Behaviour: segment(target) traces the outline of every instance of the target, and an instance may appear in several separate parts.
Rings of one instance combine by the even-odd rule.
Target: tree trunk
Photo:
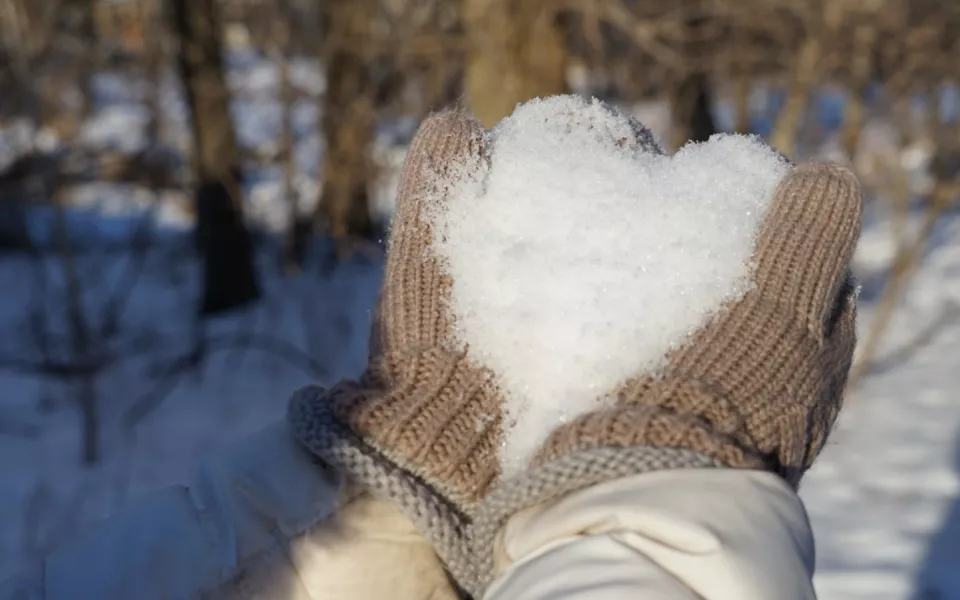
[[[702,28],[709,25],[708,18],[703,16],[703,8],[696,3],[688,2],[685,8],[687,12],[683,26],[683,47],[685,55],[693,59],[694,68],[682,74],[674,87],[671,102],[672,106],[674,139],[672,140],[674,148],[679,148],[689,141],[698,142],[705,142],[718,131],[711,112],[712,98],[709,75],[697,64],[706,51],[700,42]]]
[[[328,0],[326,32],[333,40],[326,53],[327,88],[321,124],[326,145],[322,175],[322,188],[319,212],[331,237],[339,244],[352,239],[371,237],[373,231],[366,184],[372,179],[372,167],[368,152],[374,135],[374,90],[372,86],[371,67],[363,45],[369,42],[369,30],[376,6],[365,0]]]
[[[546,1],[535,2],[528,0],[463,0],[463,17],[468,39],[473,41],[467,60],[465,79],[465,93],[471,109],[487,128],[513,112],[517,104],[538,97],[567,93],[566,68],[568,60],[562,23],[551,3]]]
[[[844,151],[851,162],[855,162],[864,123],[864,100],[870,82],[874,74],[873,58],[875,49],[877,32],[872,21],[872,16],[862,14],[857,16],[862,21],[856,24],[853,31],[854,55],[851,64],[851,81],[849,87],[849,96],[844,111],[844,120],[842,138]]]
[[[303,219],[298,207],[298,195],[295,189],[295,182],[297,173],[294,138],[293,106],[296,100],[295,91],[291,81],[291,61],[288,55],[292,50],[290,23],[293,18],[285,2],[275,6],[271,31],[269,52],[280,73],[280,91],[279,98],[282,109],[280,139],[280,160],[282,164],[284,177],[283,194],[288,207],[289,219],[284,237],[282,264],[285,273],[289,275],[299,273],[305,262],[308,238],[311,231],[309,220]]]
[[[753,83],[748,55],[749,49],[748,40],[744,34],[734,34],[733,49],[731,53],[732,63],[731,74],[733,93],[734,123],[734,132],[743,134],[750,133],[752,125],[751,104],[751,95]]]
[[[0,174],[0,251],[25,250],[32,246],[27,221],[27,210],[32,197],[41,195],[46,182],[38,175],[30,172],[31,154],[17,160],[5,171]]]
[[[149,120],[146,129],[147,144],[150,150],[156,150],[171,139],[167,134],[167,123],[163,113],[162,98],[162,93],[164,66],[169,41],[165,35],[162,0],[156,0],[145,8],[143,16],[145,32],[145,52],[144,67],[146,78],[152,88],[152,92],[146,102],[150,110]]]
[[[816,82],[822,54],[821,40],[812,34],[802,44],[787,85],[786,102],[776,121],[770,140],[772,146],[788,156],[795,156],[797,135],[808,106],[811,91]]]
[[[711,94],[708,77],[702,73],[691,73],[684,77],[678,85],[673,98],[674,129],[675,133],[674,147],[679,148],[687,142],[704,142],[719,131],[711,112]]]
[[[172,0],[170,4],[174,31],[179,41],[178,64],[192,116],[193,156],[196,179],[197,244],[204,260],[204,286],[200,314],[209,315],[225,312],[245,305],[259,298],[259,287],[254,266],[252,240],[244,222],[238,163],[239,154],[230,115],[229,96],[224,75],[219,26],[215,0]]]
[[[26,201],[20,196],[11,196],[4,193],[4,197],[0,201],[0,251],[21,250],[27,249],[32,245],[28,232],[26,214]],[[0,189],[3,189],[2,183]]]

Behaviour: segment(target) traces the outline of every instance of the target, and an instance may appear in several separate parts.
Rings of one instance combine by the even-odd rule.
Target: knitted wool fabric
[[[554,431],[535,460],[535,466],[577,451],[600,446],[615,447],[651,446],[688,449],[708,455],[731,467],[762,468],[779,473],[794,487],[821,450],[839,410],[855,344],[855,316],[854,287],[848,267],[859,233],[862,200],[858,183],[851,171],[835,165],[809,164],[794,168],[779,185],[754,247],[754,287],[739,300],[731,304],[671,356],[662,374],[630,382],[618,391],[619,402],[614,408],[589,414]]]
[[[451,281],[433,250],[429,211],[440,210],[458,175],[485,162],[485,131],[478,121],[459,110],[433,115],[423,123],[411,145],[402,174],[393,229],[388,248],[384,281],[372,328],[369,366],[359,381],[342,381],[329,390],[310,386],[295,393],[287,417],[297,438],[305,447],[373,492],[395,503],[435,545],[437,552],[457,581],[470,581],[474,563],[466,554],[466,530],[474,505],[489,491],[499,472],[497,451],[501,436],[501,402],[490,372],[467,361],[466,351],[454,342],[447,306]]]
[[[859,233],[862,206],[859,185],[851,171],[835,165],[810,164],[794,168],[779,185],[760,231],[754,251],[754,287],[739,300],[727,306],[684,345],[669,355],[667,365],[659,375],[638,377],[619,388],[615,406],[589,413],[553,431],[526,474],[503,484],[486,499],[473,527],[475,550],[480,562],[476,594],[481,595],[492,574],[492,544],[503,523],[516,512],[609,479],[665,468],[725,467],[763,469],[778,473],[795,488],[822,448],[839,412],[855,344],[855,287],[848,267]]]
[[[446,312],[451,282],[432,250],[429,210],[442,210],[446,193],[458,175],[486,161],[485,132],[477,120],[459,111],[449,111],[427,118],[413,140],[402,175],[393,232],[388,250],[385,278],[372,329],[370,365],[359,381],[342,381],[329,390],[309,386],[295,393],[288,416],[296,435],[306,447],[374,492],[396,503],[432,542],[456,582],[465,590],[479,590],[478,558],[468,540],[478,502],[491,491],[499,471],[497,453],[501,438],[501,402],[490,372],[467,361],[465,351],[452,341],[450,315]],[[611,139],[611,143],[657,154],[664,154],[651,131],[632,119],[632,138]],[[650,456],[636,456],[649,470],[695,459],[683,454],[649,463]],[[627,457],[615,467],[640,468]],[[618,471],[601,471],[605,478],[614,477]],[[615,117],[621,113],[613,107],[604,107]]]

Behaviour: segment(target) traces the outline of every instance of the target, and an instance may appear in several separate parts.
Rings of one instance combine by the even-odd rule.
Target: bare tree
[[[786,103],[780,112],[770,139],[773,146],[787,155],[795,155],[798,133],[807,112],[811,95],[824,78],[824,59],[831,36],[836,32],[842,22],[843,7],[841,2],[832,2],[822,11],[819,2],[813,2],[798,6],[793,16],[799,20],[804,31],[799,47],[786,76]]]
[[[0,175],[0,249],[9,250],[23,250],[30,247],[30,238],[27,223],[27,207],[31,194],[29,188],[36,185],[27,175],[18,171],[23,168],[15,164]],[[22,160],[18,163],[23,164]]]
[[[688,141],[701,142],[706,141],[718,131],[712,112],[712,94],[709,73],[694,61],[690,61],[694,63],[680,73],[670,95],[674,127],[673,147],[679,147]],[[683,6],[682,26],[680,28],[680,45],[685,56],[698,57],[706,53],[700,40],[708,37],[703,31],[713,24],[709,11],[704,10],[701,2],[685,2]]]
[[[377,3],[370,0],[329,0],[325,5],[323,35],[329,38],[326,45],[324,60],[327,72],[327,88],[322,111],[322,129],[326,143],[322,176],[320,213],[330,235],[338,241],[367,237],[373,232],[366,189],[372,173],[368,150],[373,139],[375,120],[373,62],[377,52],[370,47],[373,22],[377,15]]]
[[[463,0],[462,16],[464,28],[470,47],[465,67],[464,86],[465,94],[472,110],[485,126],[489,127],[512,112],[517,104],[535,97],[565,93],[567,89],[566,77],[567,55],[565,33],[561,16],[554,3],[542,0]]]
[[[214,314],[237,308],[257,299],[260,293],[253,260],[252,240],[244,220],[239,165],[239,153],[230,114],[229,95],[225,80],[221,44],[220,24],[215,0],[172,0],[170,4],[173,30],[179,42],[178,64],[192,116],[193,156],[196,178],[197,243],[204,260],[204,281],[201,314]]]

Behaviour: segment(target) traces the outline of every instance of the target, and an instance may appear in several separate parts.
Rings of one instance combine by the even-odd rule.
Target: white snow
[[[662,154],[648,131],[637,131],[625,115],[598,102],[575,96],[562,96],[525,103],[491,132],[491,169],[466,179],[444,210],[436,210],[436,243],[453,279],[451,306],[458,335],[474,361],[492,369],[506,398],[507,428],[500,458],[504,477],[522,471],[553,428],[592,409],[626,379],[659,369],[668,351],[680,344],[718,309],[748,290],[753,244],[765,211],[789,165],[761,141],[747,136],[720,135],[703,144],[690,144],[672,157]]]

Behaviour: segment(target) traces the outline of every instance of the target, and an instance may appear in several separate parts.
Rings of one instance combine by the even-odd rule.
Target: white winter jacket
[[[230,598],[285,600],[369,599],[430,600],[456,597],[428,542],[392,506],[365,495],[303,453],[279,423],[218,453],[199,468],[190,486],[168,488],[148,496],[55,551],[44,562],[0,585],[0,600],[82,600]],[[798,496],[775,476],[758,472],[716,469],[650,473],[603,484],[513,516],[499,536],[494,550],[499,574],[487,594],[487,600],[549,600],[642,598],[646,600],[812,600],[813,544],[807,517]]]

